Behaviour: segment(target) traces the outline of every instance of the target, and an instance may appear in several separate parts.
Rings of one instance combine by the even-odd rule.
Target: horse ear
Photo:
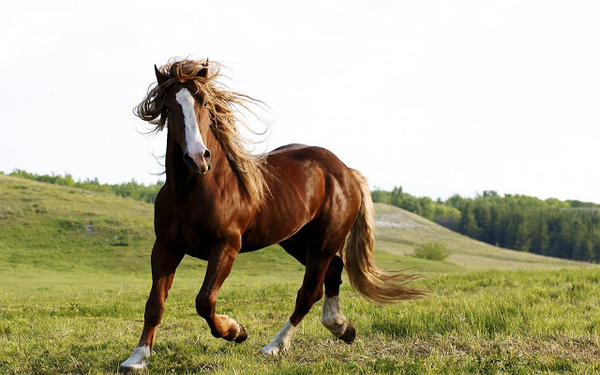
[[[163,73],[158,69],[156,65],[154,65],[155,72],[158,84],[161,85],[166,82],[169,78],[169,76],[168,75]]]

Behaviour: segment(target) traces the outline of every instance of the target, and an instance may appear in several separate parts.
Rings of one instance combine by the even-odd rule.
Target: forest
[[[426,197],[419,198],[403,192],[402,187],[397,187],[390,191],[376,190],[372,192],[373,201],[391,204],[417,214],[474,239],[504,248],[569,259],[596,262],[600,261],[600,205],[576,200],[561,201],[553,198],[545,200],[523,195],[508,195],[500,196],[496,191],[486,191],[474,198],[464,198],[456,194],[445,201],[439,199],[435,201]]]
[[[427,197],[416,197],[407,193],[400,186],[388,191],[376,189],[372,193],[373,201],[393,205],[414,213],[474,239],[504,248],[561,258],[594,262],[600,262],[600,204],[572,200],[562,201],[553,198],[545,200],[523,195],[507,195],[501,196],[495,191],[485,191],[473,198],[467,198],[455,195],[443,201],[439,198],[435,201]],[[101,184],[98,179],[79,181],[75,181],[71,175],[39,175],[16,169],[10,175],[37,181],[104,192],[145,202],[153,203],[163,183],[162,181],[147,185],[138,183],[134,180],[126,183],[114,184]]]

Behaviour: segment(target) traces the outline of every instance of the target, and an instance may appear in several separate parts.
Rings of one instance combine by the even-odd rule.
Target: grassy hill
[[[451,255],[443,262],[422,261],[412,258],[402,258],[405,262],[422,268],[427,273],[474,270],[527,270],[589,267],[589,264],[499,248],[475,240],[447,229],[417,215],[393,206],[376,203],[376,249],[385,252],[396,255],[407,256],[413,254],[415,247],[426,242],[433,241],[444,243]]]
[[[90,271],[109,271],[114,274],[122,273],[139,275],[147,272],[150,252],[154,238],[153,229],[153,205],[108,194],[42,183],[8,176],[0,175],[0,270],[15,267],[31,267],[61,271],[76,269]],[[398,208],[382,204],[376,204],[376,251],[379,262],[394,268],[418,267],[424,273],[447,272],[464,270],[509,269],[550,269],[586,266],[584,264],[502,249],[478,242],[444,228],[432,222]],[[263,274],[264,265],[276,260],[288,271],[301,272],[302,268],[278,247],[273,247],[265,251],[241,255],[235,268],[247,273]],[[440,241],[446,244],[452,255],[444,262],[434,262],[411,257],[415,247],[428,241]],[[201,261],[197,267],[202,268]]]
[[[102,193],[96,193],[74,188],[69,188],[0,175],[0,267],[7,268],[26,266],[50,270],[64,271],[77,268],[88,271],[109,270],[116,273],[141,271],[147,262],[148,248],[152,243],[153,230],[152,223],[153,212],[151,205]]]
[[[356,343],[350,346],[334,339],[320,324],[321,303],[316,304],[297,332],[290,351],[275,359],[259,355],[260,349],[277,333],[293,309],[296,292],[302,280],[303,268],[278,246],[239,256],[232,274],[219,294],[218,311],[234,317],[249,330],[249,340],[238,346],[212,337],[205,323],[196,314],[193,301],[202,281],[206,263],[187,257],[179,268],[167,305],[148,373],[274,374],[406,373],[417,374],[506,373],[597,373],[600,369],[600,273],[597,266],[510,251],[479,243],[400,209],[377,204],[376,259],[384,269],[412,268],[428,277],[417,284],[430,291],[427,299],[383,308],[367,303],[343,283],[341,297],[344,310],[360,332]],[[150,286],[149,258],[153,239],[153,205],[102,193],[46,184],[0,175],[0,374],[113,373],[130,354],[141,332],[143,308]],[[427,261],[410,256],[416,246],[428,241],[444,241],[451,254],[444,262]]]

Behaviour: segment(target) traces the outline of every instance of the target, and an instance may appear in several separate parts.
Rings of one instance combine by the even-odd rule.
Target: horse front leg
[[[153,283],[145,308],[143,332],[137,346],[130,357],[120,365],[120,370],[125,371],[140,370],[146,368],[146,359],[151,355],[154,344],[154,340],[157,327],[160,323],[163,315],[165,302],[172,284],[176,269],[184,255],[173,252],[164,244],[157,241],[154,246],[151,257],[152,275]]]
[[[227,316],[216,314],[216,304],[218,293],[223,283],[230,273],[240,246],[226,246],[211,252],[204,281],[200,291],[197,296],[196,301],[196,307],[198,314],[206,320],[211,330],[211,334],[215,337],[240,343],[247,339],[247,333],[243,326]]]

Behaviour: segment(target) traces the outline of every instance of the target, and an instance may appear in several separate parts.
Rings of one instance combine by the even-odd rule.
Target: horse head
[[[197,174],[206,174],[211,168],[211,153],[205,143],[210,129],[210,117],[208,95],[203,91],[202,86],[197,80],[181,80],[171,84],[164,98],[164,111],[163,115],[167,118],[169,133],[180,147],[183,152],[183,160],[188,167]],[[155,68],[158,85],[164,84],[172,77]],[[208,68],[202,68],[195,77],[202,79],[206,79]]]
[[[221,65],[217,62],[205,60],[174,59],[159,68],[155,67],[157,84],[152,86],[140,104],[133,111],[139,118],[155,126],[155,131],[161,131],[168,125],[167,161],[166,168],[169,176],[169,169],[181,164],[185,168],[189,167],[192,173],[206,174],[218,160],[222,162],[223,168],[231,168],[246,190],[251,201],[258,204],[264,201],[266,184],[262,170],[266,157],[262,155],[253,155],[245,146],[254,142],[241,135],[238,124],[254,131],[245,123],[246,117],[244,112],[254,115],[252,105],[263,105],[260,101],[256,100],[249,96],[232,91],[218,82]]]

